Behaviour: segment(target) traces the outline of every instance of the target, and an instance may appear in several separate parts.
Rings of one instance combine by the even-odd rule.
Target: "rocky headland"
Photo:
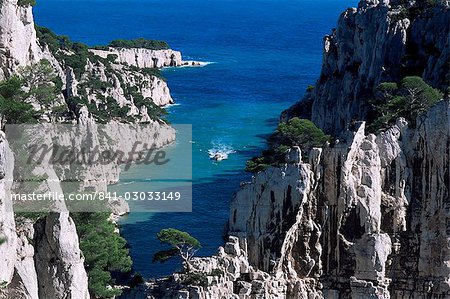
[[[91,49],[90,51],[96,55],[105,58],[109,55],[113,55],[117,56],[115,61],[121,64],[125,64],[142,68],[158,68],[169,67],[192,66],[203,66],[202,62],[192,61],[186,61],[182,60],[181,52],[169,49],[165,50],[153,50],[142,48],[134,48],[130,49],[124,48],[113,48],[111,47],[105,50]]]

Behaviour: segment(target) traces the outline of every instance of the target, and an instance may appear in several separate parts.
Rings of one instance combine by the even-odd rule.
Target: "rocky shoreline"
[[[141,68],[160,68],[169,67],[192,66],[201,66],[205,64],[197,61],[184,61],[182,58],[181,52],[169,49],[167,50],[152,50],[140,48],[110,48],[107,50],[90,49],[91,52],[96,55],[106,59],[110,55],[115,55],[115,62]]]

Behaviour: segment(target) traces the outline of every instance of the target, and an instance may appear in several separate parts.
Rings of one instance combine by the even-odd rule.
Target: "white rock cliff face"
[[[0,238],[5,241],[0,247],[0,297],[10,299],[57,299],[61,298],[82,299],[89,298],[87,273],[84,268],[84,259],[79,247],[79,242],[74,223],[63,205],[59,206],[58,213],[51,214],[36,223],[14,215],[11,198],[9,194],[13,186],[12,182],[14,166],[14,157],[2,132],[0,138]],[[82,78],[76,78],[73,70],[58,62],[45,45],[41,45],[36,38],[31,6],[23,7],[17,5],[17,0],[1,0],[0,5],[0,81],[19,71],[23,67],[32,65],[42,59],[48,59],[64,82],[67,90],[67,96],[79,96],[80,91],[86,91],[83,86],[89,75],[95,76],[108,83],[108,88],[101,95],[105,97],[111,96],[120,106],[129,105],[133,114],[141,116],[141,120],[147,123],[146,129],[138,130],[129,129],[114,122],[108,124],[107,129],[111,138],[117,142],[113,146],[129,152],[135,140],[161,147],[172,142],[176,138],[174,129],[149,117],[146,110],[136,106],[132,98],[125,99],[123,87],[119,81],[124,82],[131,86],[139,85],[138,92],[147,100],[152,101],[159,106],[164,106],[173,102],[166,83],[161,79],[153,75],[130,70],[123,65],[114,64],[115,72],[111,75],[101,63],[97,64],[88,63]],[[92,187],[105,191],[108,183],[117,182],[120,171],[118,164],[113,164],[107,169],[88,169],[86,173],[87,181],[85,187]],[[89,114],[86,107],[82,107],[79,112],[78,120],[80,125],[90,129],[93,137],[98,129]],[[80,146],[76,139],[69,136],[59,135],[69,145]],[[56,170],[53,166],[40,169],[52,178]],[[61,190],[60,183],[48,183],[47,187],[49,191]],[[89,178],[96,182],[93,186],[89,186]],[[126,207],[116,207],[117,211],[125,211]],[[92,96],[95,101],[96,92],[92,91]],[[181,61],[181,57],[177,56],[176,61]]]
[[[313,149],[308,162],[302,162],[300,148],[292,148],[287,157],[287,164],[280,168],[272,167],[255,175],[251,183],[243,185],[236,195],[231,206],[229,228],[230,239],[215,257],[194,259],[193,265],[199,271],[208,275],[209,287],[191,286],[180,288],[176,283],[178,277],[174,275],[175,282],[148,286],[148,293],[169,289],[164,298],[309,298],[427,298],[445,298],[450,296],[450,280],[449,247],[445,245],[450,241],[449,227],[450,121],[450,102],[444,99],[419,119],[417,128],[410,128],[401,118],[393,128],[376,136],[372,134],[366,135],[364,122],[356,124],[354,130],[343,135],[339,144],[329,148]]]
[[[163,107],[175,103],[171,96],[169,88],[164,80],[156,76],[129,69],[126,66],[118,64],[112,64],[113,73],[101,62],[93,63],[89,60],[81,77],[77,79],[72,69],[68,67],[66,73],[66,84],[68,97],[88,97],[91,102],[99,102],[100,98],[112,98],[118,103],[120,107],[127,106],[131,107],[131,115],[140,115],[144,122],[148,115],[139,112],[141,107],[137,107],[132,96],[128,95],[125,90],[130,86],[136,88],[138,93],[143,97],[145,101],[150,101],[158,106]],[[94,89],[89,87],[89,82],[94,78],[102,83],[106,86],[101,89]],[[84,94],[80,94],[80,90],[83,90]]]
[[[0,271],[0,282],[7,282],[11,281],[14,272],[14,268],[16,257],[17,238],[12,203],[9,199],[9,191],[12,183],[13,169],[12,164],[14,160],[7,141],[3,132],[0,132],[0,172],[1,176],[0,183],[0,235],[5,241],[0,247],[0,267],[3,271]]]
[[[0,180],[2,209],[1,214],[2,223],[1,227],[1,235],[5,240],[0,253],[2,287],[0,291],[1,298],[28,298],[32,299],[43,298],[66,298],[63,296],[52,296],[48,294],[73,294],[72,298],[89,298],[87,283],[87,276],[83,266],[83,259],[78,246],[78,239],[73,222],[71,228],[66,226],[49,224],[45,235],[52,249],[31,245],[29,239],[34,241],[38,239],[33,223],[29,221],[22,220],[18,223],[15,222],[11,199],[9,192],[12,182],[13,158],[7,142],[2,134],[1,139],[0,157],[2,161],[9,161],[2,165],[2,172],[6,175]],[[53,261],[57,261],[67,271],[65,276],[61,276],[62,273],[51,269],[51,264],[49,260],[38,262],[39,250]],[[63,218],[70,223],[72,219],[66,213]],[[64,214],[54,214],[59,218]],[[71,246],[64,246],[71,243]]]
[[[202,66],[206,63],[195,61],[183,61],[181,52],[170,49],[160,50],[153,50],[142,48],[113,48],[111,47],[107,50],[103,50],[91,49],[90,51],[96,55],[106,59],[111,55],[116,56],[115,63],[144,68],[159,68],[170,67],[189,66],[193,67],[198,66]]]
[[[64,78],[64,74],[61,67],[47,48],[40,46],[36,36],[35,26],[31,6],[17,6],[18,0],[2,0],[0,3],[0,80],[2,80],[18,71],[21,68],[36,63],[42,59],[47,59],[54,67],[58,74]]]
[[[37,42],[31,6],[22,7],[17,5],[18,0],[2,0],[0,4],[0,69],[0,80],[16,71],[18,67],[29,65],[40,60],[42,56],[42,51],[39,47]]]
[[[302,115],[306,114],[320,127],[328,132],[337,134],[346,129],[352,121],[365,119],[365,115],[369,106],[366,97],[371,94],[374,87],[383,82],[395,82],[406,76],[416,75],[423,77],[425,81],[435,87],[445,88],[448,84],[448,80],[450,52],[449,45],[449,27],[450,11],[447,3],[443,3],[425,13],[420,14],[409,19],[402,15],[403,9],[398,7],[395,1],[361,1],[358,8],[351,8],[347,10],[340,16],[336,29],[329,35],[324,38],[323,58],[321,75],[310,95],[286,112],[291,116]]]
[[[120,64],[126,64],[131,66],[135,66],[141,68],[160,68],[174,66],[181,66],[185,64],[182,59],[181,52],[172,50],[171,49],[165,50],[153,50],[137,48],[125,49],[127,48],[111,48],[108,50],[98,50],[92,49],[91,52],[103,58],[107,58],[109,54],[110,55],[116,55],[117,57],[116,61]]]
[[[322,74],[313,92],[307,95],[305,100],[284,113],[284,118],[296,116],[308,117],[325,130],[334,134],[339,141],[332,146],[313,150],[309,154],[309,161],[302,161],[299,147],[290,150],[284,167],[272,167],[255,175],[251,182],[242,185],[231,205],[229,225],[230,240],[213,257],[196,259],[193,263],[199,271],[208,275],[209,287],[176,285],[182,279],[175,274],[172,282],[147,285],[148,298],[165,292],[165,298],[359,298],[450,298],[450,118],[450,100],[443,99],[417,120],[415,128],[402,119],[389,129],[376,135],[366,133],[364,122],[354,122],[365,117],[369,93],[379,82],[399,80],[407,75],[418,75],[431,85],[445,90],[448,86],[449,34],[448,21],[450,14],[448,1],[440,1],[428,11],[410,19],[401,17],[397,1],[362,0],[357,9],[349,9],[341,16],[336,31],[325,39]]]
[[[56,214],[52,214],[48,216],[43,221],[36,223],[35,242],[35,260],[36,270],[39,275],[38,280],[39,294],[39,298],[76,298],[85,299],[90,298],[89,293],[87,288],[88,280],[86,272],[84,268],[84,259],[79,247],[79,242],[74,222],[69,216],[68,211]]]

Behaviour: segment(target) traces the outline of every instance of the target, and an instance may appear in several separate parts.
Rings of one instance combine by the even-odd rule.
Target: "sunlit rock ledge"
[[[181,52],[170,49],[164,50],[153,50],[142,48],[109,48],[109,50],[103,50],[91,49],[90,51],[96,55],[106,59],[110,55],[116,55],[117,57],[115,60],[116,63],[125,64],[141,68],[159,68],[168,67],[191,66],[203,66],[204,63],[196,61],[183,61]]]

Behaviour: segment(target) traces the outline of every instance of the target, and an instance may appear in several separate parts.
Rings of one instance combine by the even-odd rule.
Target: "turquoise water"
[[[179,267],[178,261],[172,261],[162,265],[152,263],[152,255],[161,248],[154,235],[162,228],[172,227],[188,231],[200,240],[203,246],[198,255],[211,255],[222,243],[222,232],[228,217],[229,203],[240,182],[249,180],[250,176],[242,171],[247,159],[258,154],[264,145],[264,137],[275,129],[280,112],[302,97],[307,85],[313,84],[319,75],[322,56],[322,38],[335,26],[338,15],[347,7],[356,5],[356,1],[330,0],[320,1],[270,0],[210,0],[206,1],[186,0],[40,0],[35,10],[37,23],[50,28],[56,32],[91,45],[104,44],[113,39],[143,37],[168,41],[172,48],[183,51],[184,58],[214,62],[202,68],[165,69],[162,74],[167,78],[172,95],[178,104],[170,108],[169,120],[173,123],[193,125],[192,147],[193,167],[193,213],[160,213],[156,214],[132,213],[123,219],[121,226],[122,234],[128,241],[134,262],[134,269],[147,277],[155,277],[168,274]],[[208,150],[215,147],[226,147],[237,151],[225,161],[214,163],[208,158]],[[132,176],[148,177],[148,170],[143,166],[123,175],[123,181]],[[137,185],[123,184],[113,187],[123,190],[133,190]],[[176,154],[178,145],[174,144],[169,150]]]

